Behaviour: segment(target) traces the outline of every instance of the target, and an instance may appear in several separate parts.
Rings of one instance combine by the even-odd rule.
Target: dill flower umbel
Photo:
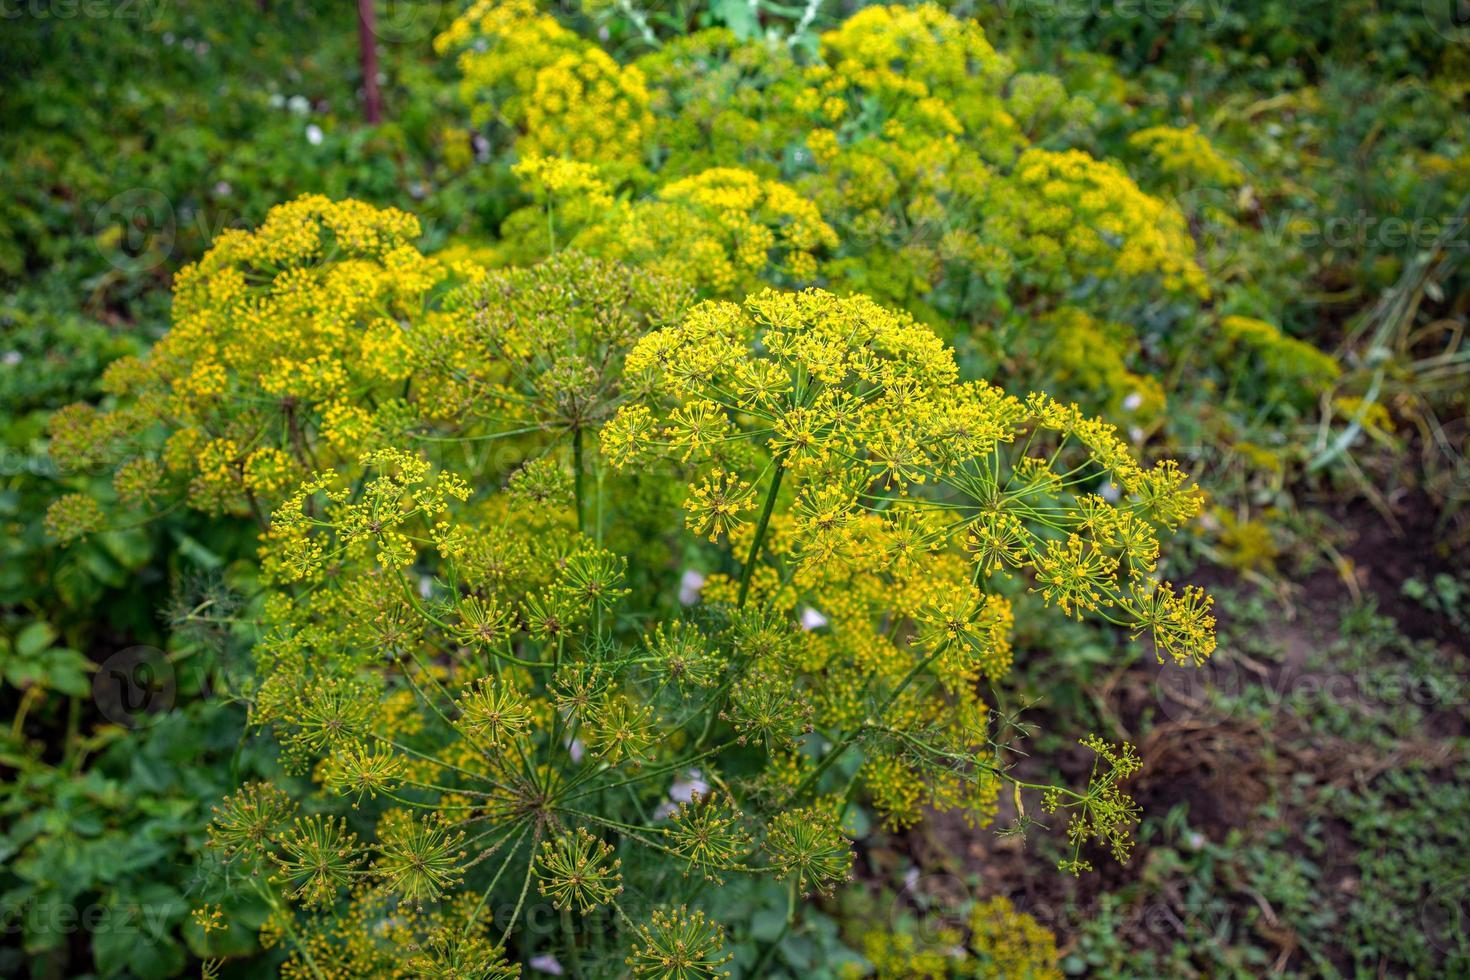
[[[730,971],[719,968],[734,956],[724,950],[724,933],[721,927],[707,919],[702,911],[688,912],[687,908],[681,907],[671,911],[655,910],[648,923],[639,927],[639,937],[626,961],[636,977],[658,977],[667,980],[713,980],[731,975]]]
[[[584,828],[580,827],[551,841],[543,842],[536,863],[540,892],[552,899],[558,909],[574,909],[583,913],[609,902],[623,889],[620,883],[620,860],[612,857],[613,849],[607,843],[596,838]]]
[[[827,810],[818,808],[805,808],[781,812],[772,822],[765,845],[772,859],[783,874],[792,877],[802,893],[829,892],[838,884],[851,878],[852,857],[848,841],[840,831],[835,814]]]
[[[131,462],[119,476],[124,495],[134,505],[183,499],[200,510],[261,516],[313,468],[352,458],[373,444],[383,427],[397,429],[386,407],[397,399],[412,368],[404,325],[421,317],[430,293],[455,275],[452,270],[423,256],[413,244],[420,231],[417,220],[406,212],[309,195],[271,209],[259,229],[224,231],[200,261],[180,271],[175,281],[172,328],[143,359],[113,366],[107,384],[120,403],[107,412],[74,410],[53,423],[63,444],[91,447],[61,455],[65,466],[123,461],[148,445],[151,433],[162,426],[169,438],[161,469]]]

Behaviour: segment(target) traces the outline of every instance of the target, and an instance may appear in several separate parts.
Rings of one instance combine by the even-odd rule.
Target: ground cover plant
[[[1066,5],[474,3],[215,5],[31,5],[7,23],[0,226],[3,556],[0,650],[3,966],[27,976],[1058,976],[1459,975],[1470,961],[1464,866],[1465,447],[1466,53],[1464,30],[1436,6],[1071,8]]]

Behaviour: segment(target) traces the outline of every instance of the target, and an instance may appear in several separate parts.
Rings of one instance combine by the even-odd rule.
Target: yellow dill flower
[[[1222,188],[1234,188],[1244,181],[1244,175],[1236,164],[1223,156],[1199,130],[1197,124],[1184,127],[1157,126],[1143,129],[1128,136],[1128,145],[1149,154],[1155,164],[1164,174],[1187,182]]]
[[[73,493],[58,498],[49,505],[43,522],[48,536],[62,543],[67,543],[102,529],[105,524],[106,518],[99,503],[89,495]]]

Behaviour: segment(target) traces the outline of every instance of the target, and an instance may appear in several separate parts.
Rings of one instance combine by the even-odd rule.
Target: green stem
[[[779,934],[765,949],[753,968],[751,975],[755,977],[765,976],[765,971],[780,944],[785,938],[790,930],[795,918],[796,902],[797,878],[793,875],[788,888],[788,906],[786,920]]]
[[[770,485],[756,529],[755,535],[743,569],[737,604],[737,608],[743,608],[746,601],[756,561],[765,537],[785,470],[781,459],[778,455],[774,460],[776,470]]]
[[[583,436],[583,429],[579,426],[573,429],[574,484],[577,524],[579,532],[584,531],[584,512],[585,506]]]
[[[509,936],[519,919],[526,895],[533,875],[537,852],[537,847],[541,837],[541,828],[538,824],[532,837],[525,876],[516,905],[500,938],[498,945],[503,948]]]

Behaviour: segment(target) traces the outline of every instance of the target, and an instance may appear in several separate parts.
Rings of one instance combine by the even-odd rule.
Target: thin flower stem
[[[584,531],[585,507],[583,429],[579,426],[573,429],[573,455],[575,500],[578,532]]]
[[[816,768],[796,787],[791,796],[792,801],[798,801],[840,757],[864,731],[881,726],[884,716],[915,677],[937,659],[947,647],[947,642],[940,644],[924,659],[916,664],[900,682],[874,716],[848,733],[838,744],[828,751]]]
[[[788,898],[786,919],[780,932],[763,951],[759,959],[753,968],[751,975],[757,977],[764,976],[766,968],[769,964],[777,949],[789,932],[794,922],[796,907],[797,878],[793,874],[788,887]]]
[[[497,872],[483,892],[474,913],[466,920],[465,933],[467,937],[483,911],[491,893],[510,864],[527,832],[532,828],[528,820],[525,825],[516,836],[515,840]],[[532,860],[534,860],[534,841],[532,847]]]
[[[649,778],[687,767],[709,756],[722,751],[734,742],[732,740],[680,761],[644,771],[638,775],[615,783],[597,786],[568,797],[558,799],[557,805],[562,806],[576,801],[592,794],[631,785]]]
[[[508,940],[510,934],[519,918],[534,870],[537,846],[540,841],[541,833],[541,827],[537,825],[532,837],[528,854],[526,872],[516,906],[508,920],[506,927],[500,938],[498,945],[503,948]]]

